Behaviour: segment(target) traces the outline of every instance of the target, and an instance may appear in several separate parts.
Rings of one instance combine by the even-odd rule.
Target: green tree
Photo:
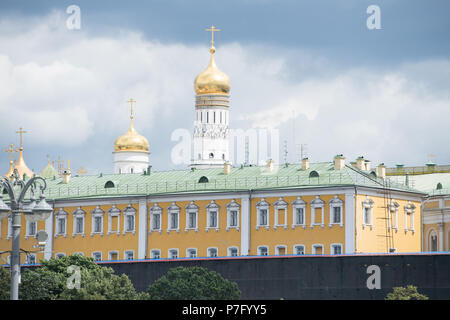
[[[10,272],[10,268],[0,267],[0,300],[9,300],[10,298]]]
[[[428,300],[428,296],[421,294],[417,291],[417,287],[410,285],[409,285],[405,287],[395,287],[393,288],[393,292],[388,294],[385,300]]]
[[[167,274],[156,280],[148,289],[149,299],[156,300],[224,300],[239,299],[241,294],[237,284],[226,279],[216,272],[200,267],[177,267],[169,270]]]
[[[25,269],[22,275],[22,280],[19,292],[19,298],[25,300],[53,300],[57,299],[70,300],[130,300],[147,298],[147,296],[142,294],[137,294],[129,278],[124,274],[120,276],[114,274],[113,269],[96,264],[92,258],[88,258],[80,255],[74,255],[58,259],[54,259],[41,261],[41,266],[33,270]],[[79,288],[70,289],[67,284],[68,280],[73,274],[68,272],[68,267],[73,265],[79,267],[80,275]]]

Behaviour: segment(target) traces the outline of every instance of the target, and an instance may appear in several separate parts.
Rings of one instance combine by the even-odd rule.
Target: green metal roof
[[[103,174],[92,176],[73,176],[68,184],[62,183],[62,178],[52,178],[46,179],[47,187],[45,194],[48,199],[62,199],[89,198],[128,195],[148,195],[193,192],[207,192],[261,190],[293,187],[300,188],[342,186],[351,186],[355,185],[379,188],[387,187],[385,182],[381,179],[370,176],[368,172],[361,171],[351,166],[346,166],[341,170],[334,170],[334,162],[325,162],[323,163],[311,163],[309,169],[301,171],[301,164],[295,164],[275,166],[273,172],[267,172],[265,166],[253,166],[233,167],[228,175],[223,174],[223,168],[207,169],[158,171],[153,171],[150,175],[138,174]],[[389,183],[390,189],[421,193],[420,191],[395,183]],[[109,181],[113,182],[114,187],[105,188],[105,184]],[[200,177],[206,177],[209,182],[199,183]],[[317,177],[310,177],[311,171],[315,171],[320,175]]]
[[[450,194],[450,173],[429,173],[431,174],[411,175],[408,176],[409,184],[412,187],[426,193],[430,195],[437,195]],[[406,175],[399,176],[391,177],[389,178],[397,183],[405,184],[406,179]],[[442,189],[436,189],[440,182]]]

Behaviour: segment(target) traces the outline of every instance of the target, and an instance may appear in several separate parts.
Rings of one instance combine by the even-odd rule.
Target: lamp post
[[[27,221],[34,222],[47,219],[53,210],[51,206],[46,201],[43,193],[46,188],[46,181],[41,177],[35,176],[25,182],[19,178],[18,170],[15,169],[11,179],[7,178],[0,178],[0,220],[8,216],[11,211],[12,233],[12,247],[10,264],[11,270],[11,291],[10,300],[18,300],[20,272],[20,239],[21,217],[21,213],[23,213]],[[10,207],[2,200],[3,190],[6,190],[9,196]],[[24,202],[25,195],[29,191],[32,193],[31,201],[27,206]],[[40,200],[36,203],[34,197],[34,193],[39,185],[40,191]]]

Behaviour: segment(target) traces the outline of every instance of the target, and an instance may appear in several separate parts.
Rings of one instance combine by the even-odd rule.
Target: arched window
[[[373,178],[377,178],[376,172],[375,171],[371,171],[370,173],[370,177]]]
[[[309,175],[310,178],[317,177],[319,177],[319,173],[318,172],[314,170],[315,171],[311,171]]]
[[[113,188],[117,186],[117,182],[109,180],[109,181],[106,182],[104,186],[104,188]]]
[[[208,178],[206,176],[202,176],[199,180],[198,183],[205,183],[209,182]]]
[[[209,156],[210,159],[214,158],[214,154],[212,153],[210,153]]]
[[[439,182],[436,187],[437,191],[438,190],[442,189],[442,184]]]
[[[438,251],[438,239],[437,234],[435,230],[434,230],[430,232],[429,241],[429,251]]]

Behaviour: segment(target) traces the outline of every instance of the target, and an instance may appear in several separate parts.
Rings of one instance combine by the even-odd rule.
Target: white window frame
[[[150,252],[150,257],[151,259],[161,259],[161,250],[159,249],[151,249]],[[157,253],[158,253],[158,257],[156,258],[155,255]]]
[[[55,233],[54,237],[56,238],[59,236],[61,236],[65,238],[67,237],[67,220],[68,214],[62,208],[58,208],[60,209],[56,212],[55,213]],[[64,219],[64,233],[61,233],[59,229],[59,225],[60,225],[58,222],[59,219]]]
[[[439,250],[439,238],[438,233],[435,229],[431,229],[428,233],[428,252],[438,252]],[[436,238],[436,251],[432,251],[432,237],[435,236]]]
[[[86,212],[81,209],[81,207],[78,207],[73,213],[73,230],[72,237],[75,237],[76,235],[80,235],[83,237],[85,237],[85,227],[86,229],[85,222],[85,218]],[[80,233],[77,232],[77,218],[81,218],[82,220],[82,232]]]
[[[334,199],[333,197],[329,202],[329,207],[330,213],[329,218],[330,218],[329,222],[329,226],[330,228],[334,225],[339,225],[342,229],[343,225],[343,200],[338,197],[338,195],[334,195]],[[337,222],[333,222],[334,216],[334,208],[340,208],[340,221],[336,223]]]
[[[162,229],[162,215],[163,209],[159,206],[157,202],[156,201],[152,207],[150,207],[150,225],[149,232],[150,234],[153,232],[159,232],[161,235]],[[159,216],[159,228],[154,228],[154,222],[155,216]]]
[[[269,247],[265,245],[260,245],[262,246],[258,246],[257,249],[257,253],[259,256],[268,256],[269,254]],[[266,250],[266,254],[264,255],[261,253],[261,249],[265,249]]]
[[[365,197],[367,198],[363,201],[362,202],[362,226],[363,230],[367,225],[372,231],[373,225],[373,211],[374,201],[368,197]],[[366,209],[370,209],[369,210],[370,223],[366,223],[366,218],[365,220],[366,213]]]
[[[179,249],[177,248],[171,248],[169,249],[168,250],[168,258],[171,259],[179,259]],[[176,258],[172,257],[172,253],[175,252],[176,252],[176,257],[174,257]]]
[[[189,230],[193,230],[196,232],[198,232],[198,217],[199,207],[193,202],[195,201],[191,201],[185,208],[186,218],[185,232],[188,232]],[[195,225],[194,227],[190,227],[189,224],[189,218],[190,214],[194,214],[195,216]]]
[[[405,232],[406,234],[409,230],[410,231],[414,234],[415,230],[414,225],[414,215],[416,206],[409,201],[408,202],[404,209],[405,221]],[[408,226],[408,215],[410,219]]]
[[[124,221],[123,226],[123,230],[122,234],[125,235],[126,233],[130,233],[134,235],[136,234],[136,215],[137,211],[131,204],[127,204],[129,205],[123,210]],[[128,217],[131,216],[133,217],[133,226],[132,230],[127,230],[128,224]]]
[[[37,258],[36,254],[27,254],[26,257],[26,263],[29,264],[37,264]],[[34,262],[30,262],[30,257],[34,257]]]
[[[93,260],[97,262],[98,261],[102,261],[102,252],[97,251],[92,253],[92,258],[95,259]],[[95,255],[98,254],[100,255],[100,260],[96,260],[96,259]]]
[[[214,230],[217,232],[219,231],[220,219],[220,207],[216,204],[214,200],[212,200],[206,207],[207,214],[206,229],[205,229],[207,233],[210,230]],[[210,218],[211,212],[216,212],[216,226],[210,226],[211,220],[211,216]]]
[[[279,227],[283,227],[284,229],[288,229],[288,224],[287,220],[288,218],[287,214],[288,204],[286,201],[285,202],[281,196],[274,204],[274,230],[275,230]],[[284,211],[284,223],[282,224],[279,223],[280,218],[279,220],[280,211]]]
[[[62,252],[59,252],[55,254],[55,259],[59,259],[63,257],[66,257],[66,254]]]
[[[293,254],[296,255],[304,255],[306,254],[305,245],[301,244],[295,244],[293,247]],[[297,248],[300,247],[301,247],[303,252],[302,254],[298,254],[297,252]]]
[[[119,252],[116,250],[111,250],[113,251],[109,251],[108,254],[108,260],[111,261],[118,261],[120,260],[119,256]],[[116,254],[117,256],[117,260],[113,260],[112,257],[113,254]]]
[[[28,237],[33,237],[35,238],[37,234],[38,230],[37,231],[38,226],[38,222],[36,221],[26,221],[26,230],[25,239],[28,239]],[[30,234],[31,228],[30,229],[30,224],[33,224],[31,223],[35,224],[35,232],[34,234]]]
[[[266,228],[266,230],[269,230],[270,226],[270,205],[264,198],[260,198],[262,199],[256,204],[257,212],[257,221],[256,230],[259,230],[259,228]],[[260,220],[261,214],[261,210],[267,210],[267,225],[261,225]]]
[[[283,254],[286,255],[288,254],[287,250],[287,246],[285,245],[276,245],[275,248],[275,255],[280,255],[280,249],[284,249],[285,253]]]
[[[335,255],[342,255],[343,253],[343,245],[340,243],[332,243],[330,246],[330,254]],[[341,251],[341,253],[340,254],[334,253],[334,248],[336,247],[340,247]]]
[[[399,204],[395,201],[392,199],[390,203],[386,206],[388,206],[388,231],[392,230],[391,229],[391,228],[395,230],[397,233],[398,229],[398,226]],[[395,216],[395,219],[393,219],[393,216]],[[391,225],[394,224],[394,226]]]
[[[232,250],[236,250],[237,253],[236,256],[239,256],[239,248],[235,246],[231,247],[228,247],[227,250],[228,252],[228,256],[233,256],[231,252]]]
[[[175,204],[177,203],[173,202],[168,208],[168,218],[167,233],[169,233],[172,231],[176,231],[178,234],[180,231],[180,207]],[[172,216],[173,214],[177,214],[177,228],[171,228],[171,224]]]
[[[116,207],[116,205],[113,205],[108,211],[108,230],[107,235],[116,234],[116,235],[120,235],[120,218],[121,210]],[[115,227],[116,230],[113,230],[113,217],[117,217],[117,224]]]
[[[321,255],[324,255],[324,248],[323,244],[317,243],[316,244],[312,244],[312,254],[315,255],[320,255],[316,253],[316,251],[317,247],[321,247],[322,248],[322,252]]]
[[[310,226],[312,230],[314,227],[315,226],[322,226],[320,227],[324,228],[324,209],[325,203],[318,195],[310,202],[311,210],[311,224]],[[321,222],[319,223],[315,223],[316,218],[315,220],[316,209],[321,209]]]
[[[227,224],[226,231],[228,231],[231,229],[236,229],[238,232],[240,229],[240,205],[234,200],[236,199],[232,199],[232,201],[226,205],[227,209]],[[237,212],[236,221],[236,226],[232,226],[231,223],[231,214],[234,210],[235,211]]]
[[[124,260],[135,260],[135,255],[134,250],[125,250],[124,253]],[[132,255],[132,259],[128,259],[127,255],[129,254],[130,252]]]
[[[294,229],[298,226],[303,228],[304,230],[306,227],[306,202],[302,200],[300,196],[297,199],[292,202],[292,209],[293,207],[292,213],[293,211],[292,229]],[[303,211],[303,224],[297,224],[296,221],[297,213],[297,209],[302,209]]]
[[[207,257],[214,258],[219,257],[219,252],[217,247],[208,247],[207,250]],[[211,255],[211,250],[215,250],[216,251],[216,255],[214,256]]]
[[[197,258],[198,256],[197,252],[198,252],[197,248],[187,248],[186,251],[186,258]],[[191,257],[191,253],[194,252],[195,252],[193,257],[192,255]]]
[[[92,220],[91,227],[91,236],[98,234],[102,236],[103,236],[104,222],[104,212],[100,207],[98,204],[95,209],[91,211]],[[99,232],[95,232],[95,219],[96,217],[100,217],[101,219],[101,231]]]

